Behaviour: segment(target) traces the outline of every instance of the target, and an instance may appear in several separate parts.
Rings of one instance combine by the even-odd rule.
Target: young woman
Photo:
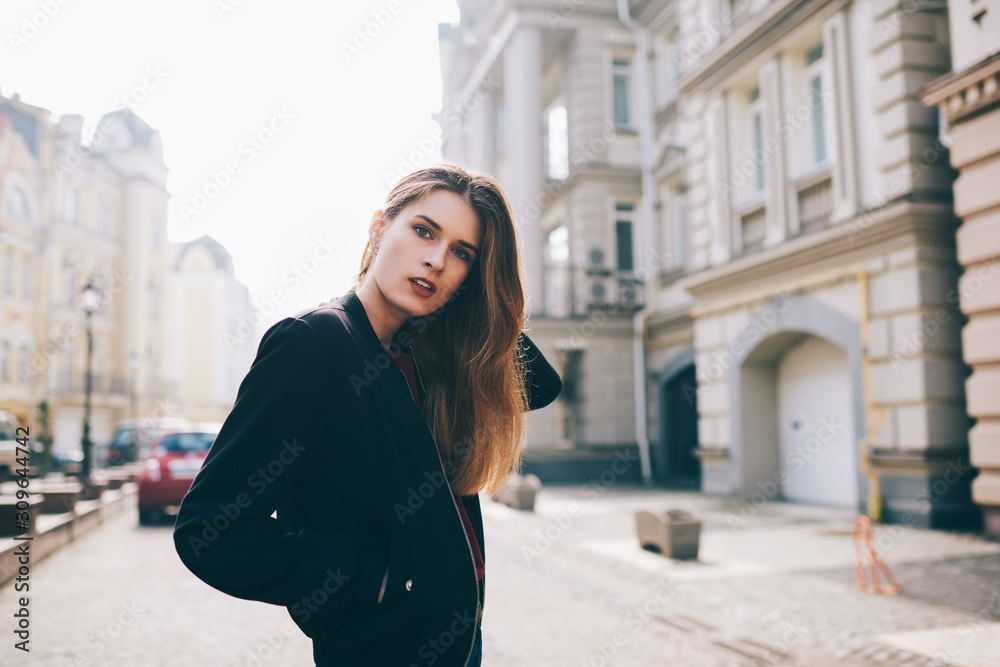
[[[286,606],[294,621],[312,640],[317,665],[477,666],[481,658],[481,622],[485,589],[485,547],[478,491],[496,492],[521,459],[525,411],[549,404],[561,391],[561,379],[522,330],[525,301],[517,231],[506,197],[493,178],[440,164],[403,177],[370,222],[370,236],[354,286],[342,297],[279,322],[267,330],[233,407],[179,511],[174,531],[176,550],[187,567],[207,584],[236,597]]]

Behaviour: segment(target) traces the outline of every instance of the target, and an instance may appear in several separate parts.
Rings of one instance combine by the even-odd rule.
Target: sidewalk
[[[534,515],[518,512],[492,502],[484,502],[484,513],[507,528],[517,528],[526,544],[544,548],[549,541],[590,561],[651,575],[684,592],[684,610],[696,625],[701,623],[719,634],[719,641],[739,636],[767,649],[756,656],[765,663],[804,664],[825,658],[832,664],[934,664],[964,666],[1000,664],[1000,547],[975,535],[894,525],[874,526],[874,543],[903,588],[897,596],[872,595],[857,589],[852,530],[856,513],[838,509],[774,502],[755,507],[744,502],[656,489],[574,486],[545,486],[537,498]],[[634,511],[682,508],[701,516],[704,522],[698,562],[678,562],[640,548],[635,534]]]

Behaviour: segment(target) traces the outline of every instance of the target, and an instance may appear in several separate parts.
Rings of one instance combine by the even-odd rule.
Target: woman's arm
[[[525,380],[529,396],[529,410],[535,410],[547,406],[557,398],[562,388],[562,381],[558,374],[527,335],[523,332],[519,334],[518,347],[524,350]]]
[[[385,556],[361,552],[352,537],[334,531],[309,529],[287,532],[272,514],[288,498],[302,476],[314,465],[334,399],[331,376],[335,371],[315,331],[303,320],[288,318],[272,326],[263,337],[255,361],[240,386],[237,399],[192,486],[182,502],[173,533],[176,550],[188,569],[208,584],[232,596],[286,606],[303,623],[316,611],[315,599],[330,599],[323,611],[343,608],[350,602],[375,607],[387,562]]]

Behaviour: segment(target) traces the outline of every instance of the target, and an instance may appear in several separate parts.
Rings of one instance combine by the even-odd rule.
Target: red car
[[[179,506],[190,487],[221,427],[219,423],[197,424],[190,429],[176,430],[162,434],[154,444],[145,463],[145,469],[138,483],[138,512],[140,525],[150,525],[166,515],[166,508]]]

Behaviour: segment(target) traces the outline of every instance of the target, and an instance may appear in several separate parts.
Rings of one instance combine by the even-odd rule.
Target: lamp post
[[[92,444],[90,440],[90,420],[91,412],[93,339],[92,328],[92,316],[99,310],[101,298],[100,294],[89,279],[81,293],[81,307],[86,317],[87,352],[86,359],[84,416],[82,441],[83,457],[80,480],[86,490],[90,485],[90,475],[92,467]]]
[[[136,351],[132,351],[129,356],[129,361],[128,363],[130,376],[129,380],[130,388],[130,404],[129,417],[134,420],[137,416],[137,386],[139,363],[139,353]]]

